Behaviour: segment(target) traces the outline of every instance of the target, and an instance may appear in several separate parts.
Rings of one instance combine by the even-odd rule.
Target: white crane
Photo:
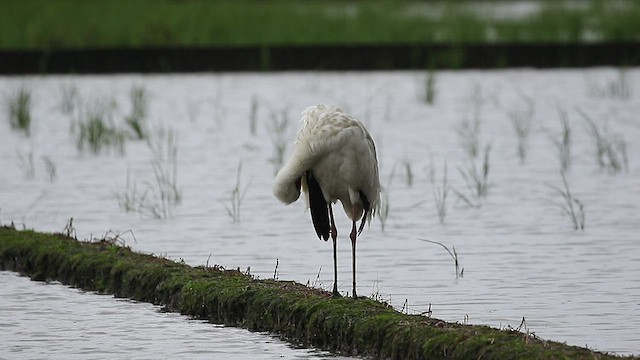
[[[346,214],[352,221],[352,228],[350,236],[352,247],[353,297],[357,298],[356,287],[356,238],[362,231],[366,222],[371,220],[378,208],[380,187],[375,144],[363,124],[337,107],[320,104],[305,109],[302,113],[302,126],[298,134],[291,158],[277,174],[273,189],[274,195],[281,201],[287,204],[294,202],[300,197],[301,188],[304,193],[310,210],[313,224],[318,237],[327,241],[330,235],[333,241],[334,279],[333,294],[339,296],[337,288],[337,230],[335,225],[332,205],[339,199]],[[362,218],[358,231],[355,223]]]

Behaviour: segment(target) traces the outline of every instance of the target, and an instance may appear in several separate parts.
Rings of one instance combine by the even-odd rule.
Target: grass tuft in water
[[[433,105],[435,101],[436,95],[436,74],[434,70],[429,70],[426,74],[423,83],[424,87],[423,94],[423,98],[425,102],[429,105]]]
[[[230,192],[229,201],[229,205],[225,205],[225,208],[228,214],[231,218],[234,223],[239,223],[241,218],[241,209],[243,200],[250,185],[250,182],[243,190],[241,187],[241,181],[242,161],[239,161],[236,174],[236,180],[234,188]]]
[[[18,165],[22,171],[25,179],[30,180],[35,179],[35,168],[33,150],[31,150],[25,154],[20,151],[17,152]]]
[[[152,154],[151,163],[154,175],[155,182],[147,183],[147,188],[142,198],[143,208],[150,212],[155,218],[167,218],[171,216],[173,208],[182,202],[182,192],[178,185],[178,175],[177,140],[173,130],[164,130],[162,129],[158,131],[156,136],[149,139],[147,144]]]
[[[131,113],[125,117],[125,122],[126,124],[132,132],[135,139],[142,140],[147,138],[147,132],[144,123],[146,119],[148,104],[148,94],[145,88],[141,86],[133,86],[130,91]]]
[[[432,164],[431,162],[430,180],[432,186],[434,202],[437,211],[439,222],[444,225],[445,218],[447,213],[447,198],[450,188],[448,184],[447,175],[447,164],[446,159],[443,164],[443,171],[442,180],[440,185],[437,184],[436,179],[436,171],[432,161]]]
[[[286,109],[279,111],[272,111],[270,121],[267,125],[267,131],[270,137],[273,147],[273,154],[270,160],[274,167],[274,174],[276,174],[283,165],[288,142],[288,130],[290,122],[290,118]]]
[[[450,250],[447,246],[442,243],[435,241],[424,239],[418,238],[418,240],[434,244],[439,245],[445,249],[449,254],[453,260],[454,261],[455,269],[456,279],[461,278],[464,276],[464,268],[461,268],[457,252],[456,251],[455,246],[452,246],[452,250]]]
[[[528,148],[528,142],[530,135],[533,118],[535,114],[535,104],[532,98],[524,94],[520,93],[520,96],[524,103],[524,108],[515,108],[508,111],[507,113],[510,120],[517,139],[517,151],[518,157],[521,163],[524,163],[526,159]]]
[[[603,84],[599,84],[594,81],[589,82],[587,92],[591,97],[605,98],[609,98],[621,100],[629,100],[632,96],[632,87],[628,79],[626,68],[619,68],[616,77]]]
[[[615,174],[623,170],[628,171],[628,161],[627,146],[622,134],[616,133],[611,133],[606,126],[599,127],[591,117],[578,108],[578,113],[584,118],[587,123],[588,130],[591,137],[594,149],[594,154],[600,169],[607,170],[610,174]]]
[[[469,206],[475,208],[480,208],[483,199],[487,197],[490,184],[489,183],[490,158],[491,142],[485,146],[483,159],[479,168],[474,160],[470,160],[466,168],[459,167],[458,169],[464,181],[467,190],[467,194],[465,194],[460,191],[453,189],[453,190],[459,198]]]
[[[573,196],[571,192],[564,172],[561,170],[561,176],[563,184],[562,188],[549,184],[547,185],[557,192],[563,200],[559,205],[564,213],[570,217],[574,230],[584,230],[585,224],[585,217],[584,204]]]
[[[8,118],[12,129],[22,131],[25,135],[30,136],[30,130],[32,118],[31,113],[32,99],[30,90],[23,86],[7,98],[7,105],[9,113]]]
[[[60,87],[60,109],[64,114],[68,115],[72,115],[78,105],[79,98],[78,89],[76,85],[72,84],[65,84]]]
[[[568,117],[567,113],[563,108],[558,107],[558,113],[560,121],[561,127],[561,134],[559,139],[550,134],[549,137],[552,142],[557,149],[560,162],[560,167],[563,172],[569,169],[571,162],[572,129]]]
[[[182,191],[178,185],[177,140],[172,130],[159,129],[153,135],[147,138],[147,145],[152,154],[151,165],[154,176],[153,181],[145,181],[142,192],[139,191],[138,183],[131,176],[130,171],[127,172],[126,188],[123,193],[115,194],[120,208],[126,212],[135,212],[155,218],[164,219],[172,217],[174,207],[181,203],[182,197]]]
[[[72,132],[75,136],[77,148],[81,151],[89,150],[93,154],[99,154],[106,150],[112,150],[117,151],[121,154],[124,154],[127,135],[124,131],[118,129],[113,119],[113,114],[116,107],[115,101],[111,100],[107,101],[101,100],[84,104],[78,111],[78,116],[72,125]]]
[[[258,113],[259,103],[257,96],[253,95],[251,99],[251,104],[249,121],[250,133],[252,136],[256,136],[257,132]]]
[[[45,165],[46,170],[48,175],[48,178],[50,182],[54,182],[57,176],[57,171],[56,166],[52,159],[51,158],[47,156],[43,156],[42,159]]]

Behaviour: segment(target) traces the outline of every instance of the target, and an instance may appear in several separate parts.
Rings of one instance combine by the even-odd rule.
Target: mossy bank
[[[136,252],[113,241],[80,242],[66,235],[14,230],[3,226],[0,230],[0,269],[18,271],[40,281],[55,280],[84,289],[161,305],[169,311],[178,312],[217,323],[243,327],[255,331],[269,331],[280,335],[293,342],[352,355],[402,359],[540,359],[544,358],[573,359],[604,359],[617,357],[555,342],[547,341],[513,330],[500,330],[488,327],[456,324],[422,316],[403,314],[381,303],[368,299],[332,298],[330,293],[293,282],[266,280],[259,280],[235,270],[228,270],[218,267],[192,267],[185,264]]]

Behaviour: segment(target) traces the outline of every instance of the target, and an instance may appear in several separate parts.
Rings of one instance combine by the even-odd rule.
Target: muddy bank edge
[[[215,323],[241,327],[256,331],[268,331],[282,336],[292,342],[352,355],[400,359],[613,359],[617,357],[555,342],[547,341],[513,330],[500,330],[484,326],[463,325],[420,316],[403,314],[370,299],[332,298],[330,293],[293,282],[256,279],[237,270],[227,270],[217,266],[207,267],[195,267],[146,254],[136,253],[118,243],[117,239],[88,242],[78,241],[66,235],[16,230],[11,227],[0,227],[0,269],[20,272],[37,281],[55,280],[82,289],[161,305],[168,311],[177,312]]]

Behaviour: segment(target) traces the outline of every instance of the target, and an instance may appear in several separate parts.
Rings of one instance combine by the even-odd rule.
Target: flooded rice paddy
[[[384,202],[379,214],[358,240],[358,293],[388,301],[399,310],[464,323],[520,328],[543,338],[615,353],[640,353],[640,250],[638,216],[640,208],[640,69],[597,69],[473,71],[305,73],[10,77],[0,78],[4,106],[0,115],[0,221],[43,231],[63,231],[67,223],[79,239],[115,237],[137,250],[200,266],[206,263],[241,269],[261,278],[275,277],[329,289],[333,286],[331,245],[317,239],[303,201],[284,207],[270,192],[276,169],[289,154],[303,108],[316,103],[337,104],[363,121],[376,141]],[[104,339],[116,343],[132,357],[173,355],[204,356],[246,347],[250,357],[321,357],[327,354],[295,349],[270,336],[194,322],[177,315],[160,313],[156,307],[84,293],[58,285],[47,286],[7,273],[0,274],[3,333],[12,333],[0,351],[8,356],[54,356],[105,351]],[[339,205],[335,209],[339,240],[339,289],[345,294],[351,289],[349,223]],[[30,93],[31,123],[29,134],[11,127],[8,108],[21,87]],[[100,118],[111,140],[91,148],[89,119]],[[441,246],[418,239],[440,242],[458,254],[458,275],[451,255]],[[144,141],[127,121],[139,117]],[[88,342],[73,342],[81,335],[75,324],[81,324]],[[68,309],[78,309],[78,319]]]

